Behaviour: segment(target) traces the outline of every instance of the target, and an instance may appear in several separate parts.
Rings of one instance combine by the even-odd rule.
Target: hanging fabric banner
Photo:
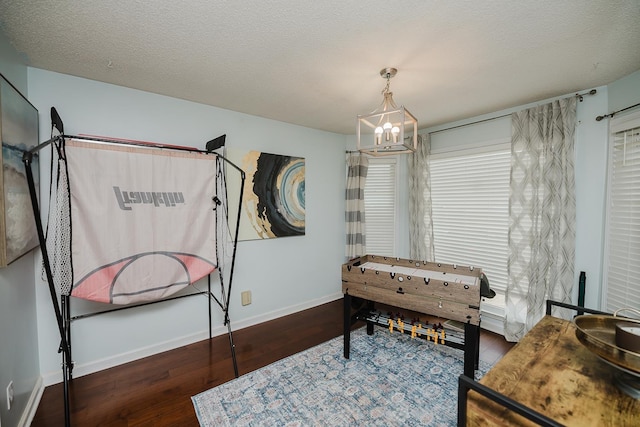
[[[71,296],[114,304],[127,304],[164,298],[211,273],[216,267],[216,154],[98,143],[72,139],[66,141],[65,149],[70,197],[71,254],[73,282]]]

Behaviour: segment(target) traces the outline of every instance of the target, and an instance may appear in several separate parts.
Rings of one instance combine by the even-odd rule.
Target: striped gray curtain
[[[434,262],[435,256],[433,233],[432,205],[429,163],[430,143],[430,134],[419,135],[417,151],[408,158],[409,192],[409,224],[410,246],[410,259]]]
[[[519,341],[545,313],[545,301],[550,298],[570,304],[574,277],[575,239],[575,206],[574,139],[576,123],[576,96],[563,99],[512,114],[511,168],[509,205],[510,223],[508,236],[509,254],[507,267],[508,281],[506,293],[505,338],[510,341]]]
[[[367,254],[366,253],[366,235],[365,216],[364,191],[369,162],[367,157],[359,153],[348,153],[347,158],[347,181],[345,210],[346,232],[346,257],[349,259]]]

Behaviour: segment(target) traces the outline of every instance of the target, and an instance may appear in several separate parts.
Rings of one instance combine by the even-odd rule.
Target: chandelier
[[[397,74],[397,68],[385,68],[380,71],[381,77],[386,79],[386,85],[382,92],[383,100],[380,106],[369,114],[357,116],[357,148],[360,152],[375,156],[380,156],[415,152],[417,148],[417,119],[408,111],[403,106],[397,107],[393,99],[393,93],[389,90],[391,78]]]

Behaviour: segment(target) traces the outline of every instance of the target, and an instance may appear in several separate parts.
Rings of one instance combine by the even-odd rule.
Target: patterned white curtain
[[[347,181],[345,210],[346,232],[346,257],[349,259],[367,254],[366,253],[366,237],[365,214],[364,191],[369,162],[367,156],[357,153],[348,153],[347,158]]]
[[[435,257],[433,229],[430,172],[429,165],[430,141],[430,134],[419,135],[417,151],[408,158],[409,189],[409,223],[410,245],[410,258],[415,260],[434,261]]]
[[[506,293],[505,339],[517,342],[545,314],[545,300],[549,298],[570,303],[574,276],[575,232],[575,213],[574,138],[576,123],[576,97],[563,99],[512,114],[512,135],[510,193],[509,210],[510,214],[508,274],[509,278]]]

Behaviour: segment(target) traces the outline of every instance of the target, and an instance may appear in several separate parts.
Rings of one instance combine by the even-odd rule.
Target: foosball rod
[[[428,341],[434,341],[434,337],[433,332],[428,335],[428,330],[438,330],[438,343],[443,345],[447,341],[453,342],[464,346],[464,333],[447,327],[443,325],[441,328],[429,328],[424,326],[428,326],[428,321],[421,327],[413,331],[413,327],[418,325],[408,322],[402,322],[403,324],[401,328],[399,326],[397,321],[389,316],[386,315],[379,312],[371,313],[362,319],[390,329],[389,321],[393,321],[393,330],[398,332],[411,334],[415,331],[416,337],[424,338]],[[445,334],[444,338],[441,338],[440,332],[444,330]]]

